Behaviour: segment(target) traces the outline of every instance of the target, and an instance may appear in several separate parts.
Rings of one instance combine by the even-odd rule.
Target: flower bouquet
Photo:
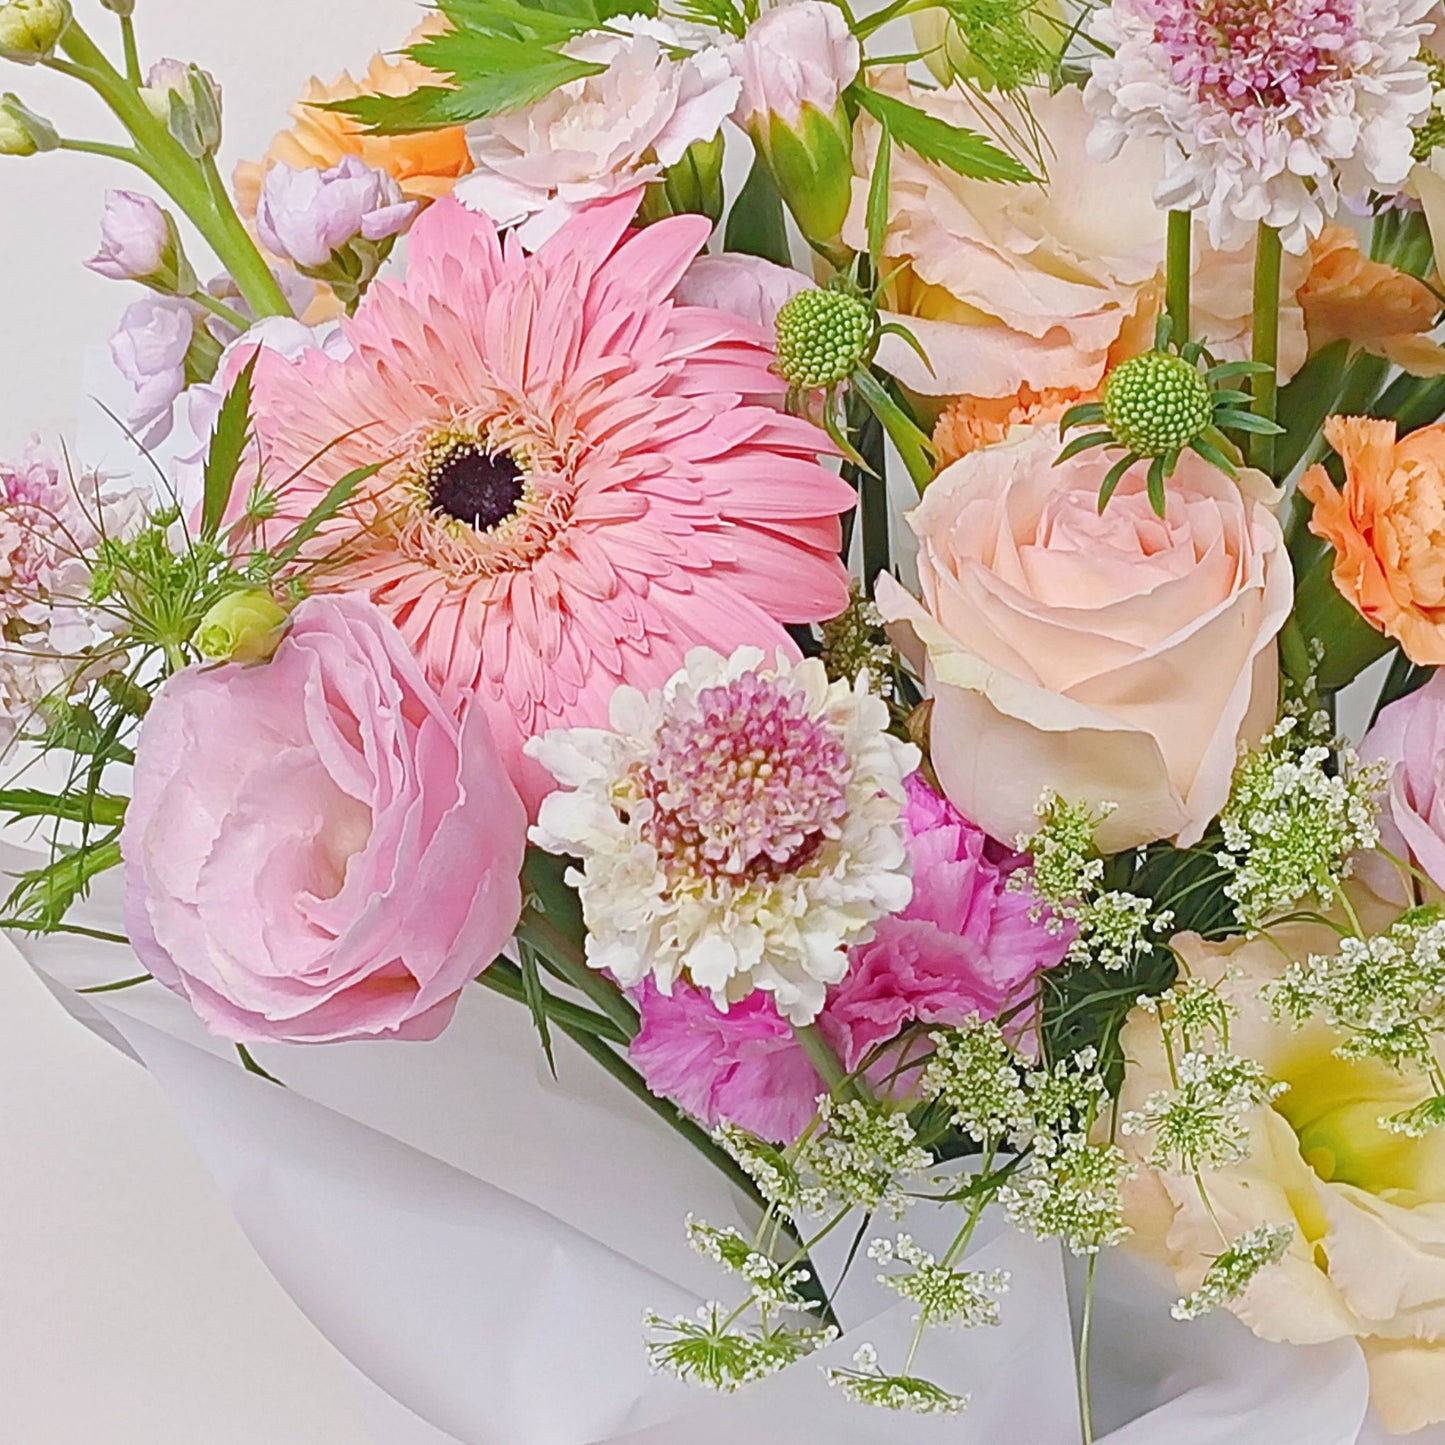
[[[26,832],[2,920],[71,1011],[156,1072],[282,1283],[341,1348],[442,1440],[520,1445],[735,1443],[764,1428],[831,1440],[1360,1442],[1445,1423],[1445,561],[1445,371],[1436,237],[1445,238],[1445,33],[1427,0],[896,0],[865,13],[823,0],[447,0],[363,78],[311,83],[264,160],[221,175],[222,89],[198,64],[141,61],[133,0],[4,0],[0,59],[59,72],[105,102],[114,134],[66,136],[16,90],[0,98],[0,154],[101,153],[138,186],[106,195],[94,270],[137,288],[110,348],[131,390],[132,475],[104,475],[56,445],[0,466],[0,708],[10,760],[0,810]]]

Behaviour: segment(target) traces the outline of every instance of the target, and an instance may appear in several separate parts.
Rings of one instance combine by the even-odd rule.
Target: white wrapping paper
[[[87,998],[74,990],[142,972],[127,948],[68,935],[18,943],[73,1016],[148,1067],[167,1094],[254,1246],[298,1306],[376,1388],[377,1438],[394,1445],[747,1445],[766,1438],[824,1445],[1075,1445],[1080,1440],[1068,1295],[1060,1253],[997,1227],[972,1254],[979,1267],[1008,1268],[1013,1277],[999,1329],[929,1335],[919,1357],[920,1372],[973,1395],[967,1416],[943,1420],[891,1415],[850,1404],[824,1384],[819,1365],[846,1362],[864,1339],[887,1360],[907,1348],[912,1308],[873,1286],[869,1267],[855,1268],[838,1304],[848,1334],[828,1351],[735,1397],[704,1395],[649,1372],[640,1338],[643,1309],[686,1313],[728,1285],[686,1246],[681,1225],[690,1209],[718,1224],[737,1220],[740,1202],[724,1179],[564,1039],[557,1039],[560,1080],[548,1074],[525,1010],[476,987],[465,996],[454,1025],[437,1043],[258,1048],[259,1061],[288,1085],[283,1090],[243,1070],[229,1047],[206,1036],[182,1002],[154,984]],[[1185,1326],[1168,1317],[1169,1284],[1119,1256],[1100,1269],[1094,1348],[1095,1419],[1104,1445],[1385,1445],[1368,1417],[1364,1360],[1350,1341],[1305,1350],[1263,1344],[1226,1315]],[[88,923],[116,929],[119,879],[109,876],[85,909]],[[836,1279],[849,1239],[817,1259],[825,1280]],[[946,1221],[914,1217],[909,1227],[925,1240]],[[1418,1445],[1445,1445],[1445,1430],[1412,1437]]]

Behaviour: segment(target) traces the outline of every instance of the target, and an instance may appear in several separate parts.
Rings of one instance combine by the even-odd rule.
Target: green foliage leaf
[[[118,838],[111,839],[62,854],[44,866],[21,874],[7,901],[7,911],[26,921],[51,929],[60,925],[71,906],[87,892],[92,880],[122,862]]]
[[[875,286],[881,277],[881,259],[887,232],[889,217],[888,207],[890,187],[893,138],[888,122],[885,118],[881,124],[881,133],[873,175],[870,181],[867,204],[867,224],[869,254]]]
[[[283,567],[295,560],[304,546],[325,523],[335,518],[360,485],[376,475],[387,463],[383,461],[355,469],[335,482],[313,509],[298,525],[287,540],[273,555],[273,560],[278,567]]]
[[[535,950],[527,943],[518,941],[523,998],[532,1015],[549,1068],[555,1079],[557,1073],[548,1015],[548,992],[543,983]]]
[[[201,525],[203,536],[214,537],[218,531],[237,478],[244,453],[251,436],[250,414],[253,376],[260,354],[259,347],[237,377],[222,403],[211,439],[204,468],[203,499]]]
[[[745,183],[735,201],[726,226],[725,247],[727,251],[756,256],[787,267],[792,262],[781,197],[760,157],[755,159]]]
[[[974,179],[1009,182],[1025,182],[1037,179],[1027,167],[987,138],[965,128],[954,126],[915,107],[855,82],[848,93],[859,106],[888,128],[894,140],[910,148],[923,159],[945,166],[963,176]]]

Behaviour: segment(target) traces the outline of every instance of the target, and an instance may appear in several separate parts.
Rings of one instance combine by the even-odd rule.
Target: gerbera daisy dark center
[[[426,462],[426,486],[432,509],[481,531],[490,531],[514,515],[524,496],[525,476],[509,453],[488,451],[479,441],[460,437],[442,437],[429,444]]]

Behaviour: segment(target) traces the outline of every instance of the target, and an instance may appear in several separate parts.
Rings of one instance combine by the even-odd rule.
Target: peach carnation
[[[1310,530],[1335,546],[1333,573],[1335,585],[1373,627],[1396,640],[1414,663],[1433,666],[1445,664],[1445,463],[1445,424],[1424,428],[1398,441],[1396,421],[1334,416],[1325,425],[1325,435],[1345,463],[1345,485],[1338,490],[1322,465],[1312,468],[1300,479],[1300,492],[1315,505]]]

